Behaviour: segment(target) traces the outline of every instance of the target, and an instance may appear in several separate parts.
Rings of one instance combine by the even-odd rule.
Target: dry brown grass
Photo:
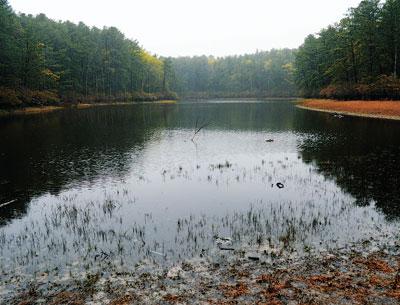
[[[307,99],[298,104],[301,107],[307,108],[315,110],[320,110],[330,112],[335,112],[343,114],[366,116],[374,117],[379,118],[400,119],[400,101],[341,101],[333,100],[311,99]]]
[[[63,107],[57,106],[44,106],[42,107],[32,107],[20,109],[13,112],[11,113],[16,114],[32,114],[45,113],[52,112],[58,110],[64,109]]]

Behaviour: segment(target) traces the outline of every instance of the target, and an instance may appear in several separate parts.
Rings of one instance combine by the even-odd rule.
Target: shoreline
[[[178,100],[161,99],[163,100],[149,101],[142,101],[120,102],[110,102],[88,103],[85,102],[76,104],[69,104],[53,106],[38,106],[26,107],[14,109],[0,109],[0,118],[2,117],[17,116],[32,115],[49,113],[61,110],[72,109],[86,109],[94,107],[105,106],[130,105],[146,104],[171,105],[178,103]],[[252,100],[293,100],[295,103],[298,98],[294,97],[283,97],[275,98],[271,97],[265,98],[258,98],[252,97],[246,98],[242,97],[240,98],[214,98],[217,100],[237,100],[241,101]],[[187,98],[187,100],[194,101],[208,100],[213,98]]]
[[[342,101],[322,99],[306,99],[299,102],[296,107],[301,109],[332,114],[338,114],[346,116],[386,120],[400,121],[400,101]]]
[[[129,102],[120,102],[98,103],[83,103],[72,105],[48,106],[44,106],[26,107],[18,109],[4,110],[0,110],[0,117],[17,116],[32,115],[49,113],[61,110],[74,109],[86,109],[94,107],[107,106],[127,105],[148,104],[175,104],[179,101],[173,100],[160,100],[158,101],[153,101],[135,102],[137,101]]]
[[[296,257],[290,254],[278,253],[268,261],[264,261],[256,256],[249,256],[239,251],[231,254],[227,252],[219,256],[217,260],[206,257],[185,260],[170,267],[164,268],[148,262],[131,269],[111,270],[107,269],[83,273],[76,277],[68,279],[64,277],[57,278],[51,277],[45,272],[39,275],[24,288],[15,283],[9,283],[13,288],[11,293],[4,300],[11,304],[63,304],[67,301],[77,304],[115,305],[120,304],[272,304],[397,304],[400,300],[400,246],[398,242],[383,246],[363,243],[350,247],[316,253],[311,252],[305,257]],[[0,286],[0,292],[5,289]]]

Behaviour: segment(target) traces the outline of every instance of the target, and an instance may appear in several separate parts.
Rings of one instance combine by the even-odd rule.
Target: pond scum
[[[172,222],[161,224],[157,213],[138,210],[135,218],[125,217],[129,208],[138,204],[138,200],[127,185],[122,184],[113,190],[97,195],[97,199],[83,199],[73,192],[50,197],[45,210],[39,208],[30,219],[24,221],[23,230],[10,232],[3,229],[0,234],[1,262],[1,274],[0,299],[9,304],[165,304],[185,303],[214,304],[286,304],[367,303],[396,304],[400,300],[399,281],[399,247],[396,230],[385,221],[384,216],[368,207],[355,207],[342,196],[327,197],[326,187],[314,194],[316,200],[310,201],[257,200],[241,210],[227,211],[221,215],[205,214],[191,214],[185,217],[178,217]],[[262,169],[269,166],[275,172],[277,167],[293,176],[292,168],[297,158],[262,162],[249,169],[227,161],[210,165],[202,172],[200,164],[189,170],[179,166],[176,170],[162,169],[160,179],[167,183],[177,180],[192,180],[195,172],[200,171],[203,181],[212,185],[261,181],[282,193],[286,188],[277,188],[277,183]],[[317,180],[313,181],[293,175],[301,185],[323,183]],[[282,174],[283,187],[292,180]],[[135,183],[149,183],[142,175]],[[168,230],[173,238],[163,235]],[[32,210],[38,203],[32,202]],[[350,231],[354,236],[347,236]]]

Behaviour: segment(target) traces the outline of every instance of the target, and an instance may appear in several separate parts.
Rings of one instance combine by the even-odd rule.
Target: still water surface
[[[295,108],[294,101],[223,101],[181,102],[175,105],[149,104],[98,107],[81,110],[67,110],[44,115],[0,119],[0,203],[16,199],[14,203],[0,209],[0,266],[3,271],[19,270],[23,273],[72,267],[88,269],[99,263],[111,261],[126,265],[132,265],[144,259],[168,264],[180,259],[219,251],[217,243],[219,237],[232,239],[230,247],[264,251],[276,247],[283,247],[299,253],[313,249],[340,247],[356,241],[365,240],[382,233],[397,231],[400,212],[400,124],[396,122],[351,118],[340,119],[328,114],[311,112]],[[208,123],[193,139],[197,122],[198,126]],[[285,188],[277,188],[279,182]]]

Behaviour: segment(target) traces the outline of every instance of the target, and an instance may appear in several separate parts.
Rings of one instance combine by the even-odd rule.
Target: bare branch
[[[206,123],[202,125],[196,130],[195,131],[195,132],[191,140],[194,141],[195,136],[203,129],[209,125],[211,123],[208,123],[210,122]],[[194,128],[197,128],[198,120],[197,118],[196,123],[196,127]]]

